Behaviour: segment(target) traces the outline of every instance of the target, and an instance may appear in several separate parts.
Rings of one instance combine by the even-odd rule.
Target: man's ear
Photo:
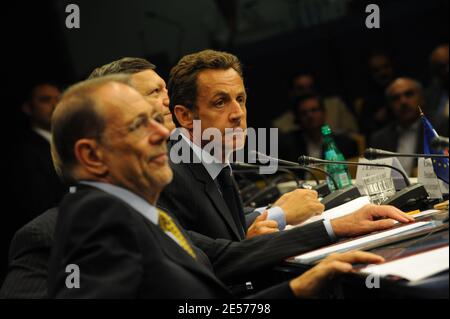
[[[186,107],[182,105],[175,105],[174,110],[174,114],[178,122],[181,126],[182,127],[189,130],[193,129],[193,124],[194,116],[193,111]]]
[[[75,143],[74,150],[74,154],[81,167],[88,172],[96,176],[105,176],[108,172],[108,167],[104,162],[104,158],[102,150],[99,146],[98,142],[93,139],[80,139]]]

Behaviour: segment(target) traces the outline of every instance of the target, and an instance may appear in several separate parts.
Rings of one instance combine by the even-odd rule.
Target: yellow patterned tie
[[[195,253],[187,240],[173,221],[171,217],[165,212],[159,209],[158,210],[159,214],[159,218],[158,223],[160,228],[164,231],[169,232],[174,235],[178,242],[181,247],[190,255],[195,259],[196,257]]]

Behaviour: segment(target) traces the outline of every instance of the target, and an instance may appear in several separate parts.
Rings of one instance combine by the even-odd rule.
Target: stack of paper
[[[430,225],[433,222],[430,221],[426,222],[418,222],[399,227],[363,237],[326,247],[303,254],[295,257],[294,260],[299,263],[306,264],[311,264],[326,257],[327,256],[332,253],[344,252],[349,250],[362,249],[368,245],[376,242],[380,242],[389,237],[406,232]]]
[[[401,277],[410,281],[414,281],[421,280],[441,272],[449,269],[449,246],[436,249],[430,251],[399,259],[379,265],[371,265],[361,270],[361,272],[371,274],[378,275],[381,277],[391,275]]]

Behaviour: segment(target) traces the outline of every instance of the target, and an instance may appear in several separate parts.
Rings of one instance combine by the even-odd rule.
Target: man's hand
[[[353,270],[352,263],[369,263],[371,264],[384,262],[384,259],[380,256],[370,253],[359,251],[354,251],[341,254],[331,254],[316,266],[290,282],[290,286],[295,296],[302,298],[309,298],[320,297],[328,281],[335,275],[339,273],[348,273]]]
[[[376,231],[388,229],[394,225],[396,220],[402,223],[408,223],[414,221],[414,218],[404,213],[400,210],[392,206],[385,205],[377,206],[379,205],[368,204],[351,214],[335,219],[331,220],[331,225],[336,236],[339,237],[351,237],[369,233]]]
[[[277,222],[272,220],[267,220],[268,211],[264,211],[261,215],[257,217],[248,229],[247,231],[246,238],[250,238],[261,235],[277,232],[279,231]]]
[[[285,214],[286,224],[291,225],[296,225],[301,223],[313,216],[321,214],[324,210],[324,205],[319,202],[318,198],[318,194],[315,190],[301,189],[297,189],[283,195],[275,202],[273,206],[278,206],[282,208]]]

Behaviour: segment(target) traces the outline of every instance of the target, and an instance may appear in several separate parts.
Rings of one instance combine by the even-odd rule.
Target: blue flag
[[[442,151],[437,151],[431,148],[430,144],[435,137],[440,136],[436,132],[431,124],[426,117],[422,113],[421,118],[424,128],[424,154],[446,154]],[[437,177],[443,181],[448,184],[449,182],[449,158],[433,158],[432,160],[434,171]]]

